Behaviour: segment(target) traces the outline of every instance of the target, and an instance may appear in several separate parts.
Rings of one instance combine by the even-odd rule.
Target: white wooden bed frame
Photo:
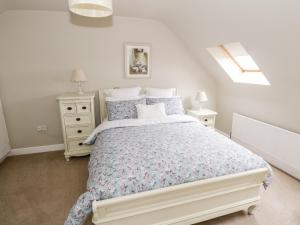
[[[110,199],[93,202],[93,223],[97,225],[168,225],[170,224],[183,225],[193,224],[221,216],[239,211],[247,211],[250,215],[260,199],[259,192],[261,185],[267,174],[268,168],[263,168],[236,174],[203,180],[159,189]],[[103,92],[99,91],[101,119],[105,118],[105,106]]]

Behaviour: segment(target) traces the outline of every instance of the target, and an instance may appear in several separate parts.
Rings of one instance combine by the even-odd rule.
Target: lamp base
[[[198,111],[199,111],[204,108],[201,106],[203,106],[201,102],[198,102],[197,105],[196,104],[193,108],[193,110]]]
[[[80,82],[78,82],[78,93],[79,95],[83,95],[84,93],[82,87],[82,83]]]

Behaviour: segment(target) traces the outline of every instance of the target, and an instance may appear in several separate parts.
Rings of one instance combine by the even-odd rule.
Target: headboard
[[[100,120],[101,124],[107,117],[107,114],[105,101],[105,97],[104,90],[106,89],[99,89],[99,99],[100,105],[99,103],[100,108],[99,113],[100,111]],[[141,93],[145,93],[145,88],[142,88]],[[179,94],[178,93],[177,87],[175,90],[175,95]]]

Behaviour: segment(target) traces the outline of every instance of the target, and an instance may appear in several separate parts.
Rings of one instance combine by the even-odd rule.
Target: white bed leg
[[[251,206],[249,207],[247,212],[249,216],[250,215],[253,215],[254,213],[254,211],[256,207],[256,205]]]

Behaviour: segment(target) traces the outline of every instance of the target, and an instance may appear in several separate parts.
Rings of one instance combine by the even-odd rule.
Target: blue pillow
[[[137,110],[136,105],[141,104],[146,104],[146,99],[144,98],[140,98],[142,99],[126,100],[115,100],[111,101],[106,100],[106,104],[108,119],[110,121],[116,120],[131,119],[136,119],[137,117]]]
[[[163,98],[157,97],[147,97],[146,101],[147,105],[151,105],[159,103],[164,103],[165,105],[166,114],[168,115],[172,115],[176,114],[178,115],[182,115],[184,114],[184,110],[182,102],[180,97],[179,96],[176,96],[172,97],[161,97]]]

